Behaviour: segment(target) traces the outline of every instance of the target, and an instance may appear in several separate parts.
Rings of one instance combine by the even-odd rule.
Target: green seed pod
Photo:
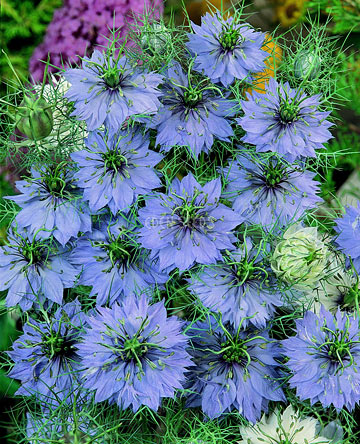
[[[147,30],[142,34],[141,39],[141,45],[144,51],[149,52],[152,54],[157,53],[163,54],[165,51],[171,40],[171,32],[167,29],[165,25],[155,23]]]
[[[299,79],[304,79],[311,80],[315,79],[318,75],[320,71],[321,65],[321,58],[315,53],[311,51],[304,50],[299,52],[295,59],[294,64],[294,76]]]
[[[18,110],[18,120],[17,129],[27,136],[30,140],[40,140],[48,136],[51,132],[53,128],[53,114],[50,105],[41,97],[35,100],[31,97],[25,96]]]

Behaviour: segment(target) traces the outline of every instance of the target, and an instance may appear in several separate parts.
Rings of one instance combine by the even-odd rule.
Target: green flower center
[[[236,270],[236,275],[239,281],[243,282],[244,281],[252,278],[257,268],[258,267],[255,267],[253,262],[249,262],[245,259],[238,263]]]
[[[233,50],[239,41],[240,33],[238,30],[234,29],[228,29],[224,28],[222,33],[220,37],[219,41],[222,47],[226,50]]]
[[[194,108],[201,101],[203,97],[202,93],[203,92],[196,89],[190,89],[190,88],[185,90],[184,95],[184,99],[185,105],[189,108]]]
[[[128,159],[116,150],[110,150],[103,154],[102,153],[102,158],[104,161],[104,163],[106,170],[111,171],[117,172],[121,171],[125,168],[124,167],[128,166]]]
[[[31,244],[25,243],[22,246],[21,255],[28,261],[28,265],[37,264],[42,263],[46,257],[46,251],[44,247],[44,244],[40,242],[38,243],[35,242]]]
[[[135,253],[135,247],[125,243],[120,240],[116,240],[106,246],[108,247],[106,247],[111,260],[115,263],[116,262],[126,263],[126,262],[130,261],[133,256]]]
[[[120,83],[121,75],[120,70],[116,67],[112,67],[114,68],[108,68],[108,69],[103,75],[104,82],[111,88],[116,88]]]
[[[66,179],[67,166],[67,162],[60,162],[56,167],[52,166],[46,168],[45,175],[41,178],[45,184],[48,191],[52,196],[56,197],[67,198],[71,198],[71,190],[70,192],[71,184]]]
[[[286,174],[283,167],[275,165],[270,162],[264,172],[264,175],[266,183],[269,187],[275,187],[283,181],[286,176]]]
[[[144,356],[147,352],[148,351],[148,347],[144,344],[139,341],[137,337],[134,337],[129,339],[125,340],[123,347],[123,351],[125,352],[126,358],[128,360],[134,360],[138,361],[140,357]]]
[[[237,340],[227,341],[222,343],[221,346],[222,357],[226,362],[231,363],[235,363],[244,364],[245,361],[248,362],[250,361],[250,357],[247,351],[247,345],[242,341],[237,339]]]
[[[72,342],[65,338],[61,337],[59,333],[54,334],[51,332],[50,336],[43,336],[42,343],[41,347],[44,354],[50,359],[51,359],[57,356],[69,357],[73,352],[74,347]]]
[[[290,103],[284,101],[280,106],[279,113],[281,121],[286,124],[289,123],[293,122],[297,118],[299,111],[299,106],[295,103],[294,102]]]

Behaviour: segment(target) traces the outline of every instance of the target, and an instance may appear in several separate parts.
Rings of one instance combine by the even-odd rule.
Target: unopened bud
[[[18,122],[17,129],[27,136],[29,139],[38,140],[45,138],[50,134],[53,128],[53,114],[50,105],[41,97],[34,100],[33,98],[26,96],[25,97],[18,110]]]
[[[294,66],[294,74],[296,78],[301,79],[313,80],[317,77],[320,71],[321,65],[321,58],[315,52],[304,50],[299,52],[295,59]]]

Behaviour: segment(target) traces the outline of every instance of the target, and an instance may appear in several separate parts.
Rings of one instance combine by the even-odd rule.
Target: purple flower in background
[[[236,328],[240,325],[245,327],[250,323],[259,328],[265,328],[267,322],[273,315],[277,307],[283,304],[281,293],[270,284],[268,269],[263,263],[263,247],[261,243],[258,247],[253,246],[248,238],[245,243],[235,250],[223,255],[223,262],[203,268],[199,273],[192,276],[190,281],[189,291],[199,298],[203,305],[211,310],[222,314],[222,321],[232,323]]]
[[[346,213],[340,218],[334,220],[336,224],[334,228],[338,235],[336,242],[340,248],[344,253],[352,258],[355,268],[360,272],[360,204],[358,201],[357,207],[349,206],[346,209]]]
[[[240,101],[245,114],[242,118],[236,119],[239,124],[247,133],[241,140],[248,143],[256,145],[256,150],[260,152],[272,151],[276,152],[291,162],[298,158],[316,156],[315,150],[324,148],[324,144],[333,136],[328,129],[333,124],[326,119],[331,113],[318,111],[320,104],[320,94],[309,97],[304,93],[298,90],[291,89],[288,83],[284,85],[278,83],[271,77],[266,88],[266,95],[255,91],[247,94],[247,100]]]
[[[209,77],[212,82],[216,83],[221,82],[226,88],[236,79],[242,80],[248,77],[251,72],[255,72],[262,71],[265,67],[264,60],[270,55],[261,49],[263,45],[265,35],[260,32],[255,32],[247,23],[237,23],[232,16],[225,20],[219,11],[215,15],[208,13],[201,18],[201,27],[191,22],[194,34],[188,34],[189,39],[187,46],[190,50],[196,56],[194,68],[197,71],[202,72]]]
[[[18,204],[22,209],[16,217],[16,221],[19,227],[24,228],[33,236],[36,232],[39,238],[46,238],[53,236],[63,246],[73,237],[77,237],[79,231],[84,232],[91,231],[91,217],[88,208],[82,200],[82,194],[78,188],[76,188],[72,170],[68,168],[68,162],[62,162],[53,166],[43,166],[38,170],[31,168],[32,177],[16,182],[16,186],[22,194],[14,196],[7,196],[6,198],[11,200]]]
[[[190,392],[187,402],[187,407],[201,407],[202,411],[211,419],[216,418],[235,409],[248,420],[254,423],[259,419],[262,411],[267,411],[269,401],[286,401],[283,393],[275,379],[279,377],[278,364],[275,359],[280,356],[279,347],[275,340],[269,338],[267,331],[244,330],[220,327],[212,317],[210,323],[200,322],[194,323],[186,333],[191,339],[189,351],[193,358],[195,365],[188,370],[186,387]]]
[[[63,6],[55,11],[52,22],[48,26],[44,40],[35,50],[30,60],[29,69],[31,74],[35,81],[42,81],[45,64],[49,53],[50,59],[49,73],[59,71],[56,67],[60,67],[66,64],[74,64],[79,62],[79,56],[91,54],[94,48],[107,46],[112,29],[116,29],[115,36],[118,40],[118,45],[121,45],[129,30],[136,21],[137,26],[142,22],[135,18],[145,12],[149,17],[157,18],[162,14],[163,8],[162,0],[64,0]],[[130,39],[126,45],[131,45]]]
[[[118,212],[129,208],[136,200],[137,196],[146,194],[151,190],[161,185],[160,179],[153,168],[160,162],[163,156],[149,149],[149,138],[137,133],[122,131],[117,134],[113,133],[107,134],[96,132],[91,133],[86,142],[87,149],[78,152],[72,153],[71,157],[78,165],[80,169],[74,176],[79,187],[84,188],[84,200],[88,200],[91,211],[96,212],[107,205],[114,215]]]
[[[160,269],[177,267],[181,270],[186,270],[196,263],[205,264],[211,264],[221,259],[221,250],[231,250],[235,248],[232,243],[235,239],[232,231],[241,221],[238,215],[232,210],[219,202],[221,191],[221,181],[219,177],[201,186],[190,173],[180,181],[176,178],[173,182],[167,194],[157,193],[148,199],[145,207],[139,210],[139,220],[143,227],[139,231],[139,240],[144,247],[153,251],[153,257],[158,257]]]
[[[185,349],[187,341],[181,330],[181,322],[174,316],[168,318],[163,301],[150,305],[145,297],[138,298],[128,297],[121,306],[115,304],[111,309],[99,307],[97,316],[88,318],[89,327],[84,336],[84,341],[79,347],[79,353],[82,358],[85,369],[83,373],[84,383],[84,388],[96,391],[95,402],[99,402],[107,400],[111,403],[116,403],[122,410],[131,407],[135,413],[143,404],[153,410],[157,410],[163,397],[169,397],[174,398],[176,389],[181,389],[185,368],[191,364],[188,354]]]
[[[6,301],[8,308],[19,304],[23,311],[29,310],[34,303],[38,303],[48,299],[59,304],[63,303],[63,289],[73,287],[79,273],[76,267],[69,262],[69,250],[59,245],[53,238],[43,239],[37,233],[33,235],[29,234],[23,229],[16,229],[13,225],[8,231],[8,245],[0,246],[0,290],[8,290]]]
[[[234,113],[234,103],[215,93],[213,89],[205,85],[201,86],[201,82],[193,79],[193,84],[189,84],[189,77],[184,72],[179,63],[175,62],[167,71],[165,83],[162,88],[162,95],[160,99],[163,105],[150,125],[157,129],[157,136],[156,141],[165,151],[169,151],[174,145],[187,146],[189,151],[197,157],[202,152],[206,153],[211,149],[215,137],[228,142],[233,133],[229,119]]]
[[[292,374],[289,383],[291,388],[296,388],[296,393],[300,400],[310,399],[312,405],[318,401],[325,407],[332,405],[337,409],[345,407],[350,411],[354,409],[355,405],[360,399],[360,333],[357,315],[348,315],[338,310],[335,316],[329,312],[322,306],[319,316],[310,311],[306,312],[303,319],[296,319],[296,335],[282,341],[284,355],[290,359],[285,363]]]
[[[74,102],[75,108],[72,114],[80,120],[85,120],[89,131],[97,130],[103,124],[118,131],[126,119],[131,116],[156,113],[160,105],[158,98],[160,92],[157,88],[163,77],[155,73],[148,73],[144,69],[132,66],[129,60],[124,56],[114,59],[109,49],[108,53],[95,50],[90,58],[84,57],[81,68],[69,69],[63,73],[66,80],[70,82],[71,86],[64,96]]]
[[[132,221],[119,218],[112,221],[107,220],[100,222],[99,229],[94,230],[91,235],[79,239],[75,248],[70,255],[72,263],[85,266],[78,282],[84,285],[92,286],[91,296],[97,295],[97,305],[112,304],[123,299],[128,295],[138,295],[147,290],[151,291],[156,285],[165,283],[170,276],[158,266],[158,260],[152,260],[148,257],[150,252],[144,249],[138,244],[136,232],[137,227]]]
[[[233,201],[233,208],[242,218],[247,223],[260,224],[265,227],[275,224],[285,225],[294,219],[300,219],[306,210],[314,208],[322,200],[317,194],[320,184],[313,180],[315,173],[303,170],[297,166],[289,166],[272,156],[267,158],[252,158],[245,156],[239,156],[230,166],[223,169],[223,173],[228,183],[224,190],[223,197]]]
[[[36,395],[46,401],[56,398],[69,400],[69,395],[79,387],[80,358],[77,353],[78,342],[83,337],[82,328],[85,322],[85,317],[81,310],[81,304],[76,300],[58,308],[55,313],[44,321],[36,320],[30,318],[23,328],[24,334],[13,343],[13,350],[8,353],[15,364],[9,374],[12,378],[21,380],[22,385],[15,394],[27,396]]]

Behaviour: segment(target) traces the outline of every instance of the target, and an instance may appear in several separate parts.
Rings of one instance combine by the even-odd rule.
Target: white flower
[[[308,417],[301,419],[299,413],[294,411],[293,407],[290,404],[282,414],[277,410],[267,418],[263,415],[261,420],[253,426],[245,427],[241,427],[240,431],[243,439],[237,444],[331,444],[331,439],[320,436],[317,432],[317,427],[319,424],[316,419]]]
[[[316,227],[304,227],[298,224],[294,224],[285,231],[280,242],[276,246],[271,261],[271,266],[277,277],[293,287],[295,289],[304,290],[308,288],[313,288],[318,281],[325,276],[327,268],[329,264],[330,251],[323,240],[319,235]]]

